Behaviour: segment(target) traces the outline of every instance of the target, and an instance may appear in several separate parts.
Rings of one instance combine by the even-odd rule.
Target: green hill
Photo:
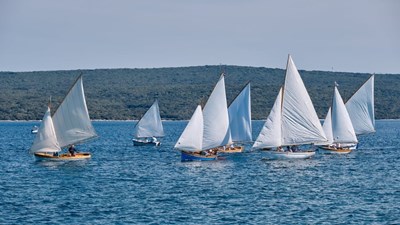
[[[52,107],[55,108],[60,102],[78,75],[82,73],[89,112],[92,119],[120,120],[129,119],[138,119],[151,105],[155,97],[159,99],[161,118],[174,120],[189,119],[198,104],[206,101],[221,73],[221,66],[197,66],[195,67],[142,69],[111,69],[27,72],[0,72],[0,120],[40,120],[44,114],[49,96],[52,96]],[[223,66],[226,76],[226,81],[228,105],[247,82],[251,81],[253,119],[265,119],[268,115],[284,78],[284,70],[259,67]],[[324,118],[332,97],[334,80],[339,83],[339,90],[345,101],[369,78],[370,74],[335,72],[309,71],[299,71],[309,92],[315,107],[320,118]],[[400,118],[400,75],[386,74],[376,74],[375,79],[375,110],[377,119]]]

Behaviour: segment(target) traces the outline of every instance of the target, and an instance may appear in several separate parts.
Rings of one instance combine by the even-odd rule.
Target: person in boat
[[[283,152],[283,150],[282,146],[279,146],[277,149],[278,152]]]
[[[298,147],[296,145],[292,145],[294,146],[291,146],[291,151],[293,152],[297,152],[298,151]]]
[[[58,152],[54,152],[53,155],[54,157],[58,157],[59,155],[59,153]]]
[[[76,150],[74,145],[71,145],[68,149],[68,151],[71,156],[75,156],[75,154]]]
[[[286,149],[287,152],[292,152],[291,148],[289,147],[291,146],[287,146]]]

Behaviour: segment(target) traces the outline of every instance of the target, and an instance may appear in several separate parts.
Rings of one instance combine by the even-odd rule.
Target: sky
[[[285,68],[288,54],[291,54],[298,69],[311,70],[377,73],[400,73],[400,1],[396,0],[212,0],[55,0],[0,0],[0,71],[29,71],[116,68],[148,68],[211,65],[233,65],[275,68]]]

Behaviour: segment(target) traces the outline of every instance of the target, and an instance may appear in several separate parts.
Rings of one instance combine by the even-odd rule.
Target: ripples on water
[[[94,155],[91,160],[80,162],[36,162],[28,152],[34,136],[30,132],[31,127],[38,123],[26,122],[0,122],[1,155],[0,168],[0,223],[11,224],[123,224],[127,223],[142,224],[357,224],[400,224],[400,158],[398,153],[400,145],[400,121],[377,121],[377,133],[360,137],[360,149],[348,155],[325,155],[317,154],[312,160],[280,161],[263,160],[264,154],[258,151],[229,155],[223,161],[180,163],[180,153],[172,149],[187,122],[164,122],[166,135],[161,147],[133,147],[130,139],[133,131],[133,122],[94,122],[95,127],[100,137],[94,141],[77,147],[82,151],[88,150]],[[255,138],[262,126],[262,121],[254,121]]]

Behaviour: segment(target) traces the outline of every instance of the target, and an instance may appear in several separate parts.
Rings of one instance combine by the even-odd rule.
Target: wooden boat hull
[[[87,152],[81,152],[79,153],[75,153],[75,156],[71,156],[70,154],[60,154],[59,156],[55,156],[51,153],[34,153],[35,158],[38,160],[60,161],[67,161],[84,160],[89,159],[91,158],[91,154]]]
[[[223,148],[218,149],[218,152],[223,153],[240,153],[244,151],[244,146],[234,146],[233,148],[231,147],[223,149]]]
[[[344,148],[338,149],[327,146],[320,146],[318,147],[320,152],[324,153],[333,154],[349,154],[352,150],[349,148]]]
[[[181,160],[182,162],[191,161],[210,161],[217,160],[217,155],[202,155],[198,153],[184,152],[183,150],[181,153]]]
[[[134,140],[132,140],[135,147],[136,146],[160,146],[161,143],[159,141],[153,142],[146,142]]]
[[[357,150],[356,149],[358,148],[358,144],[347,144],[349,145],[344,144],[342,145],[341,145],[343,149]],[[326,150],[333,149],[327,145],[321,145],[317,147],[320,149],[328,149]]]
[[[308,151],[290,152],[286,152],[270,151],[266,151],[268,155],[268,158],[273,159],[280,159],[284,160],[291,159],[306,159],[310,158],[315,155],[315,152],[313,151]]]

